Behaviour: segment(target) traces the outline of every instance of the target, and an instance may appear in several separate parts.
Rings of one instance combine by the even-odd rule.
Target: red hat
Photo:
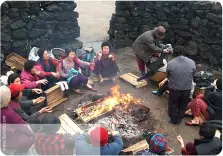
[[[18,84],[12,83],[7,87],[10,89],[11,93],[11,97],[14,97],[21,91],[25,88],[25,85],[23,84]]]
[[[93,145],[98,146],[105,146],[103,145],[107,144],[108,140],[108,132],[105,128],[101,127],[96,127],[95,129],[90,132],[90,140]]]

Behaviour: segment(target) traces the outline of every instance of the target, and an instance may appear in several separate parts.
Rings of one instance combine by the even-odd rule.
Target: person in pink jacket
[[[28,60],[24,65],[24,69],[22,71],[20,76],[21,78],[22,83],[24,84],[26,89],[41,88],[43,89],[41,90],[47,90],[47,84],[48,82],[44,77],[43,71],[42,71],[40,66],[37,65],[37,62],[30,60]]]

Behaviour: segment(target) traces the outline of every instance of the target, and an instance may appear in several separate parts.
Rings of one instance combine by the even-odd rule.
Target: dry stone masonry
[[[134,41],[139,35],[148,30],[150,30],[159,25],[163,25],[167,29],[167,33],[163,43],[171,43],[173,46],[175,51],[180,50],[184,47],[189,56],[197,61],[205,62],[210,65],[216,67],[221,67],[222,57],[222,5],[218,2],[211,2],[205,1],[201,2],[177,1],[168,1],[164,2],[156,1],[116,1],[116,11],[112,16],[110,22],[109,35],[109,39],[112,43],[115,48],[119,48],[129,46],[131,46]]]
[[[69,45],[78,48],[82,47],[82,42],[75,39],[80,36],[80,28],[77,19],[79,15],[75,10],[77,4],[73,1],[7,1],[1,4],[1,52],[8,54],[12,52],[16,52],[22,56],[27,57],[31,47],[35,46],[40,47],[45,46],[49,48],[56,47],[60,47],[64,48]]]

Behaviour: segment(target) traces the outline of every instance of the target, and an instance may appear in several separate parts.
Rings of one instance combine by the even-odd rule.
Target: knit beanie
[[[106,129],[102,127],[96,127],[95,129],[90,132],[90,138],[91,144],[93,144],[95,146],[105,146],[103,145],[107,144],[108,140],[108,133]]]

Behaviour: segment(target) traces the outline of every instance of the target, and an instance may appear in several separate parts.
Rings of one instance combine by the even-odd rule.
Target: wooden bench
[[[58,132],[56,133],[61,133],[63,134],[68,133],[72,135],[77,135],[82,134],[84,133],[82,129],[72,121],[68,115],[64,114],[63,113],[60,117],[59,115],[59,118],[61,122],[61,126]]]
[[[121,75],[118,77],[125,81],[133,85],[134,87],[139,88],[146,86],[147,86],[147,81],[146,80],[142,80],[138,82],[137,81],[137,80],[139,77],[131,73],[128,73]]]
[[[60,104],[66,100],[68,99],[65,96],[65,92],[63,91],[61,91],[60,85],[55,85],[44,92],[46,95],[47,100],[47,104],[50,108],[54,108],[56,106]]]
[[[14,52],[12,53],[6,57],[6,61],[5,61],[7,66],[11,66],[9,67],[14,68],[18,70],[22,70],[24,66],[24,63],[28,60],[19,55]]]
[[[134,154],[139,151],[144,150],[149,148],[149,145],[146,140],[143,140],[139,142],[121,151],[126,152],[133,152],[133,154]]]

